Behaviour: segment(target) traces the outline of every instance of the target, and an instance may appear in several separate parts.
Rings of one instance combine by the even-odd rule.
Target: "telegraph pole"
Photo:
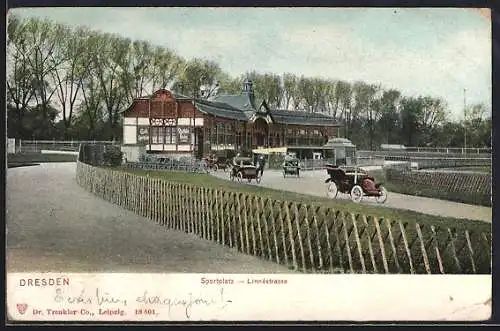
[[[466,90],[464,87],[464,153],[466,153],[467,143],[467,131],[466,124],[467,126],[466,119],[467,121],[466,106]]]

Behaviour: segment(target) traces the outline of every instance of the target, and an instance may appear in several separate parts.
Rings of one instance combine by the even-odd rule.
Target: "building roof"
[[[238,95],[219,95],[206,99],[193,99],[179,93],[170,92],[175,99],[180,100],[193,100],[196,108],[203,113],[219,117],[243,121],[248,121],[257,115],[265,117],[269,116],[273,123],[294,125],[317,126],[339,126],[335,119],[322,113],[314,113],[296,110],[296,111],[277,109],[270,109],[264,99],[256,100],[252,92],[245,91]],[[139,100],[148,100],[153,96],[143,96],[145,97],[136,98],[132,104],[125,112],[129,109]],[[154,96],[158,91],[153,94]]]
[[[219,117],[227,118],[244,121],[248,121],[250,117],[253,112],[249,111],[243,111],[240,109],[236,108],[224,103],[216,102],[205,100],[195,100],[195,107],[200,111],[204,113]]]
[[[213,106],[213,115],[223,117],[240,120],[248,120],[263,107],[265,108],[264,114],[269,114],[274,123],[283,124],[298,125],[339,126],[332,117],[319,113],[313,113],[302,111],[296,111],[276,109],[269,109],[264,100],[260,100],[256,101],[251,94],[244,93],[239,95],[220,95],[204,101],[204,105],[209,105]],[[230,107],[234,112],[220,112],[214,108],[219,108]],[[212,114],[207,108],[207,113]]]
[[[338,126],[334,118],[321,113],[314,113],[302,111],[280,110],[270,110],[270,114],[276,123],[285,124],[309,125],[332,126]]]

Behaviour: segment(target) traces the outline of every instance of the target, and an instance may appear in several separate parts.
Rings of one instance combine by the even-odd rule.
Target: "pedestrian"
[[[262,177],[265,165],[265,158],[262,154],[259,158],[258,163],[258,171],[260,172],[260,176]]]

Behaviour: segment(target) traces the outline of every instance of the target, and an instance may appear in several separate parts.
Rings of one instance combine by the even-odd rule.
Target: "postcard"
[[[492,278],[491,19],[489,9],[439,8],[252,8],[211,7],[89,8],[12,8],[7,18],[7,106],[6,245],[7,315],[10,323],[72,322],[283,321],[485,321],[491,317]]]

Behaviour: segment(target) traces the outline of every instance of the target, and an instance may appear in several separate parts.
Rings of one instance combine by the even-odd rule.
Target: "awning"
[[[286,153],[287,151],[287,147],[277,147],[275,148],[260,148],[252,150],[253,153],[258,154],[263,154],[268,155],[272,153]]]

